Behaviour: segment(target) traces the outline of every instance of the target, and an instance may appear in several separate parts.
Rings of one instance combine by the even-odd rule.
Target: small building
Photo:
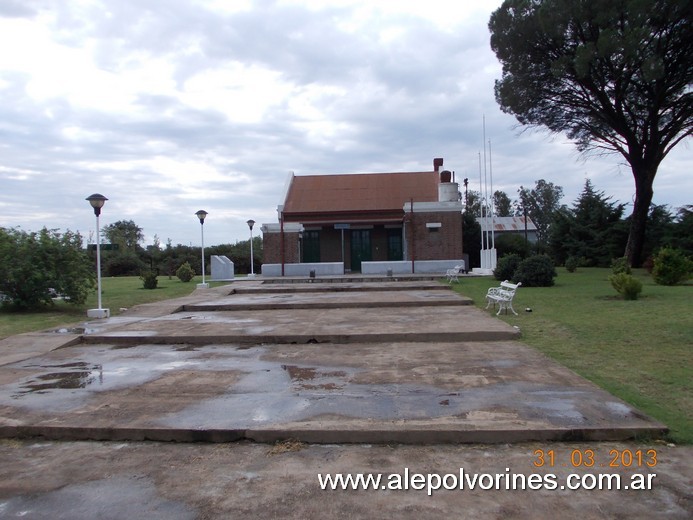
[[[531,243],[536,243],[538,239],[537,231],[537,227],[529,217],[518,216],[506,217],[501,217],[495,216],[493,219],[493,231],[496,237],[503,235],[518,235],[526,238]],[[481,228],[483,234],[491,229],[491,217],[482,219],[476,218]]]
[[[433,170],[421,172],[373,173],[290,176],[283,199],[278,207],[278,223],[262,224],[264,257],[263,274],[265,265],[281,265],[283,275],[287,264],[336,264],[345,272],[365,272],[364,263],[392,263],[408,261],[454,261],[462,258],[462,206],[459,193],[459,187],[448,170],[441,170],[444,159],[433,159]]]

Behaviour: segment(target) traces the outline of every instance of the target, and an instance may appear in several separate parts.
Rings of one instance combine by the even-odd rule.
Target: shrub
[[[623,273],[631,275],[631,268],[626,257],[617,258],[612,260],[611,266],[613,274],[617,275],[618,274]]]
[[[522,259],[518,254],[509,254],[502,257],[498,260],[497,265],[493,272],[495,279],[501,281],[510,280],[508,281],[513,281],[515,272]]]
[[[521,282],[524,287],[545,287],[554,285],[554,278],[557,274],[551,258],[546,255],[534,255],[522,261],[519,265],[514,274],[514,283]]]
[[[618,293],[622,295],[625,300],[636,300],[642,290],[642,283],[636,278],[631,275],[624,272],[610,275],[609,279],[613,287]]]
[[[195,275],[194,271],[187,261],[178,268],[176,272],[176,276],[183,282],[188,282],[192,280]]]
[[[102,252],[103,275],[112,277],[119,276],[137,276],[144,267],[143,263],[134,252],[127,251],[123,252],[118,251],[112,252]]]
[[[140,276],[140,278],[143,282],[143,289],[156,289],[158,285],[157,273],[154,271],[148,270],[150,271],[144,271]]]
[[[566,259],[565,263],[565,267],[568,272],[572,273],[576,271],[579,264],[579,260],[576,256],[571,256]]]
[[[68,231],[62,234],[44,227],[40,232],[29,233],[15,229],[0,228],[0,285],[1,303],[23,310],[34,309],[53,304],[52,298],[56,295],[61,295],[67,302],[78,305],[84,303],[90,291],[94,288],[96,276],[94,266],[82,247],[82,238],[79,234]]]
[[[664,285],[675,285],[688,279],[693,271],[693,262],[684,255],[681,251],[670,248],[662,248],[654,258],[652,274],[654,280],[657,284]]]

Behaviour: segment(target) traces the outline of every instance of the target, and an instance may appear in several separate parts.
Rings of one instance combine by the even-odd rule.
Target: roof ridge
[[[434,170],[428,170],[426,171],[418,171],[412,172],[408,171],[392,172],[362,172],[340,173],[327,173],[305,174],[294,174],[295,177],[299,178],[312,177],[335,176],[362,175],[389,175],[412,174],[437,174]]]

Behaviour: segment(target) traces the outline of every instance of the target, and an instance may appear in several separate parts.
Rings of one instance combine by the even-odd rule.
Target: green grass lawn
[[[140,277],[129,277],[107,278],[102,279],[102,304],[103,308],[109,308],[112,316],[118,315],[121,308],[127,308],[140,304],[185,296],[195,290],[197,283],[201,282],[200,275],[187,283],[182,282],[176,277],[170,279],[166,276],[159,276],[158,281],[158,288],[150,290],[144,289]],[[58,302],[53,306],[39,311],[27,312],[14,312],[6,310],[0,311],[0,339],[13,335],[22,333],[42,330],[87,320],[86,313],[88,309],[97,307],[97,296],[95,290],[85,304],[80,306],[75,306],[62,302]],[[211,287],[222,285],[228,282],[210,282]]]
[[[691,387],[693,359],[691,352],[693,345],[693,284],[670,287],[656,285],[644,270],[635,270],[634,274],[643,282],[643,291],[637,301],[627,301],[620,299],[608,280],[610,269],[584,269],[571,273],[559,268],[555,286],[544,288],[519,288],[514,300],[514,306],[519,315],[502,316],[503,320],[521,329],[523,341],[670,427],[672,441],[693,444],[693,422],[691,418],[693,403]],[[477,306],[483,308],[486,289],[499,283],[489,277],[478,278],[464,277],[459,284],[453,284],[458,292],[472,298]]]

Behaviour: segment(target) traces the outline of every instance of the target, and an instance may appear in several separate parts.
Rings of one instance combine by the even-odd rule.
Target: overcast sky
[[[520,185],[529,186],[542,178],[564,187],[564,203],[571,205],[589,177],[597,188],[621,202],[631,202],[634,192],[632,174],[619,156],[583,159],[565,138],[534,132],[519,133],[514,117],[501,113],[493,97],[493,85],[502,70],[489,46],[488,19],[502,0],[451,1],[445,0],[0,0],[0,226],[36,231],[44,227],[77,230],[87,237],[96,229],[93,214],[85,198],[96,191],[109,198],[101,217],[101,225],[131,219],[144,230],[147,246],[156,234],[162,243],[199,245],[200,227],[194,214],[199,208],[210,212],[205,225],[205,245],[231,243],[249,238],[248,218],[261,223],[277,221],[276,209],[290,171],[300,174],[417,171],[431,170],[433,157],[444,157],[446,169],[455,170],[457,181],[468,176],[471,190],[479,187],[479,154],[483,152],[482,120],[486,120],[486,140],[491,142],[493,185],[515,199]],[[663,162],[655,182],[655,203],[676,207],[693,203],[691,142],[684,142]]]

